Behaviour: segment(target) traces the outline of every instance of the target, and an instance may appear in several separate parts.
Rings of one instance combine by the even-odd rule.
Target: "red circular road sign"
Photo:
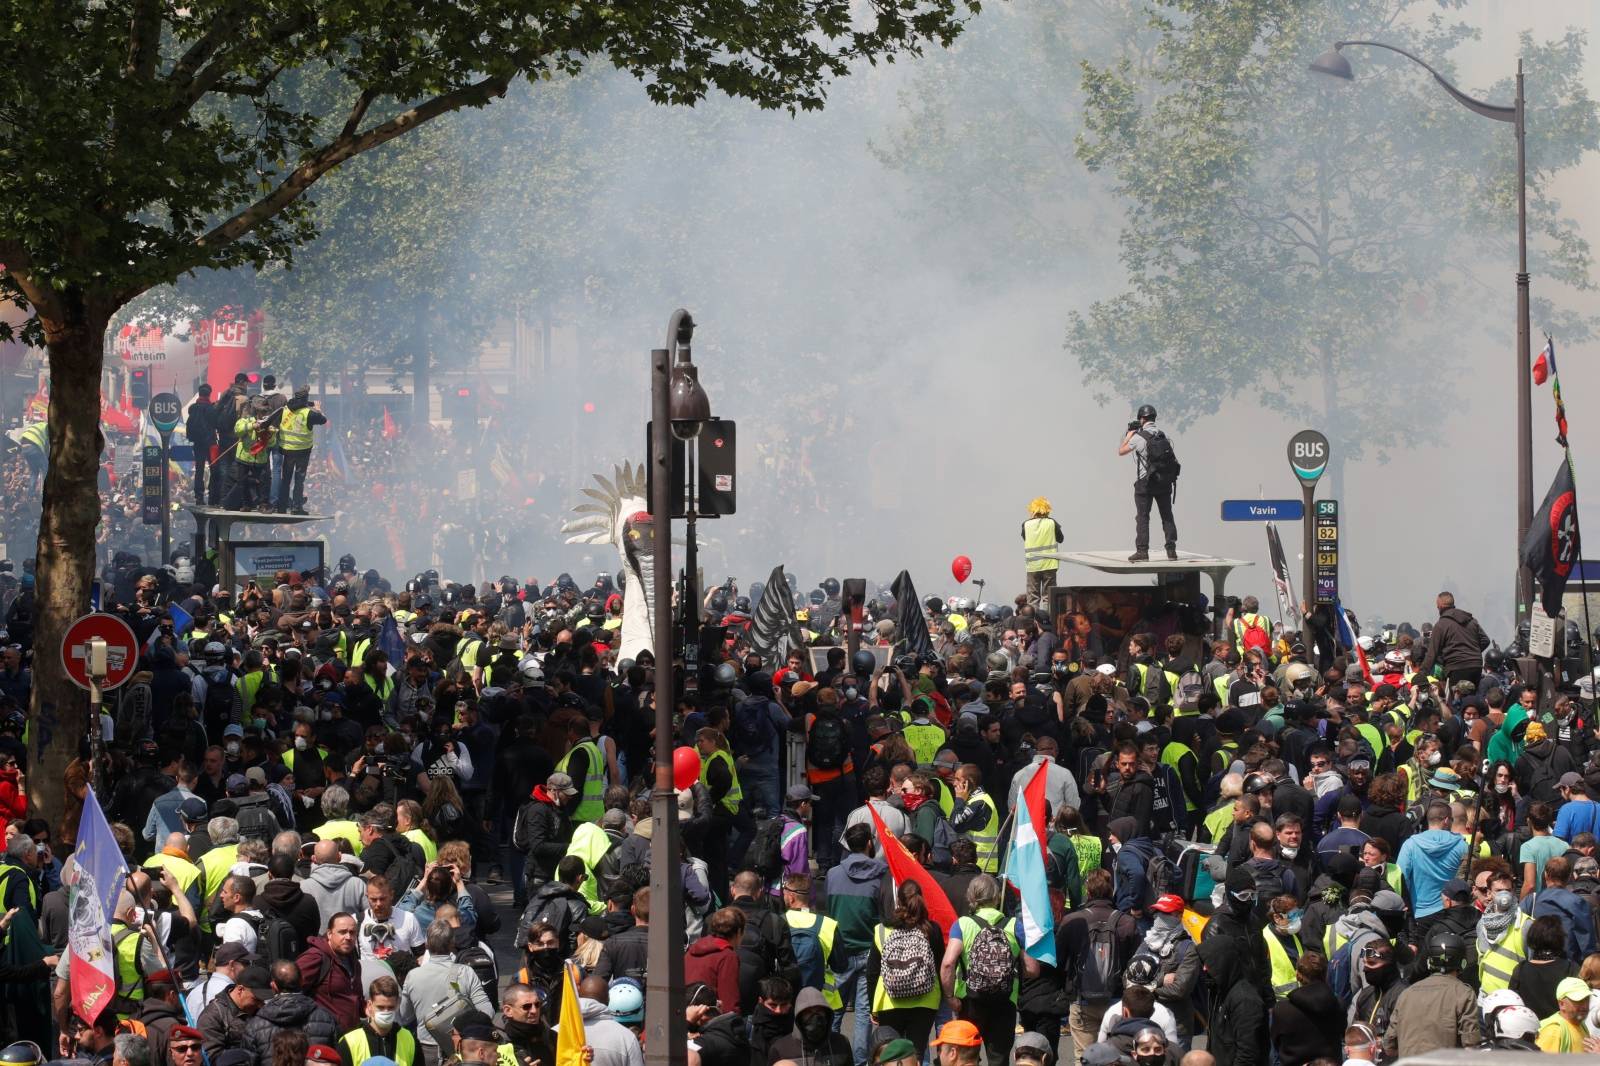
[[[120,617],[104,613],[90,613],[74,621],[63,638],[61,650],[62,665],[69,678],[81,688],[90,689],[88,645],[91,638],[98,637],[105,641],[107,646],[106,676],[101,685],[103,691],[117,688],[131,677],[138,665],[137,642],[134,632]]]

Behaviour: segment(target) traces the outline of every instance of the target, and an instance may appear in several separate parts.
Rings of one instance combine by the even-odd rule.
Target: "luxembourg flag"
[[[1043,852],[1044,842],[1047,838],[1045,790],[1048,763],[1040,762],[1034,775],[1019,792],[1004,877],[1019,891],[1024,948],[1029,956],[1043,963],[1056,964],[1054,923]]]

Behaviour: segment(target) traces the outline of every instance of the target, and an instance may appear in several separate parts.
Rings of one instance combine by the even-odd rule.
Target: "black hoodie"
[[[1340,1061],[1346,1024],[1345,1010],[1326,983],[1321,981],[1296,988],[1273,1009],[1271,1025],[1272,1041],[1282,1066],[1303,1066],[1319,1057]]]
[[[321,933],[321,919],[317,901],[303,892],[299,884],[290,878],[268,880],[260,895],[260,901],[292,926],[303,945],[313,936]]]
[[[1230,936],[1206,936],[1197,949],[1209,980],[1212,1005],[1208,1030],[1209,1048],[1218,1066],[1264,1066],[1268,1059],[1268,1033],[1266,1008],[1259,992],[1250,979],[1248,962],[1240,949],[1240,939]]]
[[[1423,675],[1430,674],[1436,662],[1447,672],[1481,670],[1483,653],[1490,643],[1489,638],[1475,618],[1469,612],[1453,607],[1441,612],[1431,632],[1425,653],[1418,669]]]
[[[746,1027],[742,1016],[730,1012],[712,1019],[696,1037],[702,1066],[750,1066],[750,1042],[746,1034]]]

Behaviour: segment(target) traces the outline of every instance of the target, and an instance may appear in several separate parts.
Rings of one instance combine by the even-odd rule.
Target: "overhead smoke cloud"
[[[461,118],[449,138],[470,158],[474,197],[458,253],[440,270],[469,280],[515,269],[517,249],[559,257],[559,276],[531,278],[518,305],[535,319],[549,311],[557,358],[537,384],[532,407],[498,423],[498,432],[524,439],[523,465],[541,480],[539,512],[506,539],[507,559],[481,558],[487,577],[617,568],[609,550],[561,546],[555,528],[593,472],[643,457],[649,362],[673,307],[689,307],[700,323],[694,351],[717,415],[739,421],[739,515],[701,525],[707,579],[757,580],[781,561],[808,589],[825,576],[887,578],[908,567],[923,595],[954,592],[950,558],[966,553],[994,599],[1022,590],[1021,524],[1031,497],[1049,496],[1073,550],[1132,548],[1131,462],[1114,455],[1139,388],[1110,397],[1063,347],[1070,316],[1126,286],[1117,240],[1125,206],[1074,154],[1084,115],[1080,60],[1129,62],[1136,73],[1156,59],[1142,4],[1082,1],[1060,5],[990,5],[950,54],[862,72],[835,85],[826,111],[789,118],[718,100],[693,110],[654,108],[629,78],[610,71],[514,91],[504,102]],[[1508,630],[1515,544],[1512,259],[1464,263],[1455,306],[1414,306],[1415,319],[1385,325],[1394,336],[1426,338],[1391,368],[1336,384],[1348,403],[1407,388],[1399,445],[1372,449],[1342,472],[1344,599],[1366,617],[1426,619],[1434,592],[1448,586],[1500,636]],[[1259,525],[1218,521],[1220,499],[1295,496],[1283,448],[1302,423],[1250,387],[1174,433],[1184,472],[1176,502],[1181,547],[1251,561],[1230,590],[1269,595],[1265,536]],[[1442,13],[1432,4],[1351,2],[1336,7],[1367,20],[1383,7],[1415,25],[1434,15],[1485,30],[1485,41],[1462,44],[1454,71],[1468,91],[1485,92],[1511,69],[1525,15],[1482,2]],[[335,545],[390,572],[397,535],[406,569],[420,569],[436,546],[436,513],[396,529],[349,524]],[[1584,499],[1584,449],[1600,435],[1599,378],[1576,343],[1562,359]],[[1547,390],[1534,392],[1536,497],[1555,466]],[[1587,5],[1549,3],[1536,13],[1541,39],[1594,21]],[[1580,223],[1593,155],[1558,180],[1563,213]],[[1592,294],[1547,285],[1535,273],[1535,294],[1592,314]],[[453,484],[460,449],[443,441],[425,476]],[[1510,129],[1484,121],[1463,130],[1509,153]],[[1309,74],[1274,89],[1286,94],[1327,91]],[[1439,403],[1427,382],[1449,382],[1451,399]],[[1537,112],[1540,72],[1529,70],[1530,97]],[[1297,531],[1284,532],[1296,573]],[[1099,576],[1066,568],[1063,583]],[[1585,84],[1597,82],[1586,52]]]

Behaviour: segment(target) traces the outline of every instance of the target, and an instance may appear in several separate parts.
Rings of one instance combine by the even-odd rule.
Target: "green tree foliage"
[[[196,271],[286,263],[317,231],[309,190],[337,167],[453,112],[488,104],[524,75],[536,81],[607,65],[632,74],[657,104],[693,105],[713,92],[792,112],[820,109],[831,81],[861,62],[891,61],[954,40],[977,0],[758,0],[737,4],[674,0],[629,5],[502,0],[434,4],[361,0],[121,0],[84,4],[0,0],[0,37],[8,57],[0,71],[0,294],[33,309],[29,333],[47,344],[50,371],[50,451],[37,550],[38,660],[34,696],[40,759],[34,800],[51,818],[59,814],[62,773],[84,731],[85,707],[53,653],[69,621],[87,607],[97,517],[98,403],[105,328],[115,314],[142,293]]]
[[[1166,419],[1182,425],[1242,394],[1325,428],[1341,462],[1404,439],[1414,423],[1412,400],[1424,389],[1432,406],[1448,401],[1451,378],[1440,369],[1510,375],[1510,361],[1474,368],[1446,341],[1466,321],[1483,325],[1502,352],[1511,352],[1516,225],[1515,148],[1511,127],[1466,111],[1412,62],[1382,51],[1352,47],[1353,84],[1310,72],[1307,64],[1337,39],[1378,39],[1417,53],[1452,77],[1451,56],[1475,32],[1415,0],[1340,0],[1319,4],[1264,0],[1217,4],[1194,0],[1162,0],[1151,15],[1160,39],[1154,64],[1140,72],[1126,62],[1082,68],[1088,105],[1077,154],[1089,167],[1112,177],[1126,217],[1119,242],[1127,289],[1073,316],[1066,343],[1102,395],[1155,400]],[[1590,288],[1590,249],[1548,192],[1551,178],[1596,146],[1600,125],[1581,81],[1584,39],[1576,33],[1543,44],[1524,37],[1520,48],[1530,70],[1528,130],[1530,256],[1536,294],[1546,280]],[[1533,323],[1576,337],[1588,324],[1538,301]],[[1512,101],[1510,77],[1493,85],[1461,87],[1494,103]]]

